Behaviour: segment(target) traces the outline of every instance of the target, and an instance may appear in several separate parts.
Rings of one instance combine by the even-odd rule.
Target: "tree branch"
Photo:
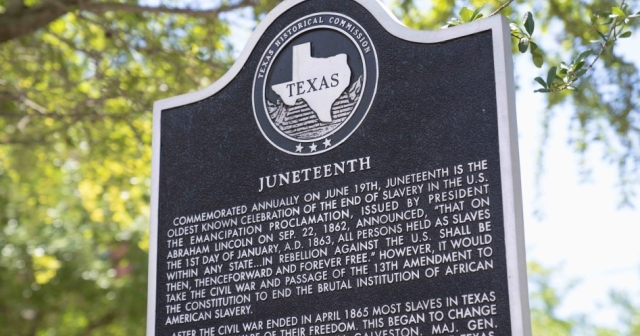
[[[46,26],[75,8],[96,14],[102,14],[109,12],[154,13],[178,14],[196,17],[215,17],[219,14],[254,5],[256,4],[257,0],[240,0],[208,10],[201,10],[186,8],[178,8],[163,6],[152,7],[126,3],[108,2],[94,2],[79,0],[46,0],[39,4],[31,7],[25,7],[21,0],[11,0],[8,4],[12,6],[11,10],[7,9],[4,13],[0,14],[0,43],[31,34],[37,30]]]
[[[94,329],[107,325],[113,321],[117,316],[116,312],[114,311],[110,311],[104,315],[99,319],[95,321],[93,321],[88,325],[86,327],[80,334],[81,335],[90,335]]]
[[[76,123],[85,118],[86,115],[78,113],[79,114],[69,115],[71,120],[67,122],[63,122],[63,124],[56,128],[50,129],[45,132],[39,133],[33,137],[28,137],[16,138],[5,135],[4,137],[0,137],[0,145],[29,145],[50,144],[49,137],[58,132],[65,132]],[[126,119],[127,115],[124,115],[120,118],[114,115],[96,115],[99,117],[90,119],[90,121],[104,118],[121,119]]]
[[[7,0],[5,12],[11,15],[14,15],[19,13],[26,8],[25,7],[23,0]]]
[[[618,22],[617,16],[612,24],[612,27],[607,35],[607,39],[605,42],[601,43],[600,44],[601,47],[598,53],[594,59],[589,65],[586,69],[587,71],[591,69],[595,64],[601,56],[606,48],[606,44],[611,38],[611,37],[613,33],[615,37],[615,29]],[[622,8],[625,4],[625,0],[622,0],[621,5]]]
[[[514,0],[510,0],[508,1],[502,5],[491,14],[490,16],[492,16],[496,15],[511,4]]]
[[[28,35],[45,26],[67,13],[67,11],[46,1],[29,8],[23,7],[18,12],[10,11],[0,14],[0,44],[12,39]],[[67,0],[67,2],[72,2],[77,0]]]
[[[606,39],[603,40],[605,41],[600,43],[600,49],[592,61],[584,70],[587,72],[594,67],[594,66],[599,59],[607,48],[607,43],[609,43],[612,38],[616,39],[616,28],[618,24],[618,17],[616,17],[611,24],[611,28],[607,34]],[[549,92],[559,92],[564,90],[570,87],[578,78],[576,77],[568,83],[565,83],[553,89],[549,88]],[[624,7],[626,0],[622,0],[620,7]]]
[[[223,5],[217,8],[206,10],[201,10],[185,8],[177,8],[164,6],[150,7],[127,3],[105,2],[94,3],[92,2],[79,4],[79,9],[88,11],[97,14],[101,14],[113,11],[121,11],[133,13],[157,13],[182,14],[197,17],[214,17],[221,13],[238,9],[253,5],[255,1],[253,0],[242,0],[234,4]]]

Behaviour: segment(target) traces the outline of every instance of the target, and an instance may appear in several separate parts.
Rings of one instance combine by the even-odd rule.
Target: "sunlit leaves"
[[[466,7],[464,7],[459,11],[460,18],[462,21],[463,22],[470,22],[472,19],[474,12]]]
[[[610,17],[620,17],[624,18],[625,16],[625,12],[619,7],[612,7],[612,15],[611,13]]]
[[[612,7],[610,12],[604,13],[603,16],[598,13],[594,13],[591,17],[591,22],[595,31],[601,40],[592,40],[591,43],[598,43],[600,48],[596,55],[595,59],[587,66],[585,66],[586,58],[594,53],[593,49],[588,49],[578,55],[576,59],[569,65],[561,63],[562,69],[557,77],[562,82],[557,82],[548,76],[547,82],[542,83],[538,81],[543,87],[534,91],[546,93],[562,91],[563,90],[577,90],[575,84],[578,79],[587,73],[606,50],[612,48],[615,41],[621,38],[627,38],[631,36],[632,32],[628,30],[623,32],[624,28],[629,24],[629,19],[632,15],[629,14],[628,4],[624,3],[621,7]],[[599,26],[606,26],[609,31],[601,32]],[[549,71],[549,76],[551,73],[555,67],[551,67]]]
[[[443,28],[453,27],[458,25],[475,21],[480,19],[485,16],[481,12],[484,7],[484,4],[474,10],[473,11],[466,7],[464,7],[460,10],[458,14],[459,14],[460,18],[451,18]]]
[[[57,271],[60,267],[61,263],[53,256],[49,255],[37,255],[33,257],[34,278],[36,282],[41,285],[47,283],[56,276]]]
[[[6,272],[0,272],[0,310],[8,313],[0,314],[0,335],[50,334],[143,335],[145,327],[146,289],[150,184],[152,109],[153,101],[200,88],[222,75],[232,61],[227,22],[215,17],[194,18],[182,15],[109,12],[104,15],[76,12],[68,14],[32,35],[0,44],[0,204],[0,267]],[[264,2],[265,9],[273,6],[273,1]]]
[[[574,285],[571,283],[563,283],[561,288],[552,284],[556,274],[557,270],[549,269],[544,267],[538,263],[530,261],[527,264],[530,287],[530,297],[532,330],[534,335],[570,335],[575,332],[575,328],[579,325],[580,321],[575,318],[559,318],[558,310],[566,293]]]
[[[614,290],[610,293],[610,297],[613,302],[618,308],[620,312],[620,318],[623,322],[626,328],[623,332],[624,335],[640,335],[640,302],[634,298],[634,295],[623,290]]]
[[[601,49],[611,48],[616,40],[623,38],[627,38],[632,35],[632,31],[623,29],[636,15],[631,13],[628,4],[622,2],[621,7],[612,7],[610,12],[604,13],[605,19],[603,22],[599,13],[595,12],[590,16],[594,32],[602,38]],[[530,52],[532,61],[535,66],[539,68],[543,67],[545,56],[541,49],[533,40],[532,36],[535,30],[535,22],[534,17],[530,12],[526,12],[522,19],[522,27],[514,22],[510,23],[511,36],[516,39],[517,50],[521,53]],[[565,83],[556,85],[554,79],[552,83],[545,82],[545,86],[541,89],[535,91],[548,93],[569,90],[577,90],[574,84],[578,78],[585,74],[593,65],[589,65],[586,69],[573,71],[569,70],[557,77]],[[483,17],[481,13],[483,5],[474,11],[464,6],[459,12],[459,17],[451,18],[443,28],[451,27],[477,20]],[[604,25],[609,27],[609,33],[604,33],[599,30],[598,25]],[[600,51],[595,60],[599,58],[603,51]]]
[[[549,69],[546,82],[541,77],[536,77],[535,81],[543,87],[534,91],[545,93],[561,91],[566,89],[569,90],[575,90],[577,89],[574,83],[582,76],[586,74],[587,70],[585,68],[586,58],[593,54],[593,50],[589,49],[578,55],[576,59],[572,63],[567,64],[562,61],[559,72],[555,66],[554,66]]]

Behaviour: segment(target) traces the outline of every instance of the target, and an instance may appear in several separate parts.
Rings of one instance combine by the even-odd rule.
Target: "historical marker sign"
[[[154,109],[152,220],[149,276],[148,335],[206,336],[210,335],[293,336],[347,335],[356,336],[501,335],[530,335],[523,236],[510,40],[506,19],[493,17],[459,27],[433,32],[414,31],[401,25],[377,1],[295,0],[282,3],[262,21],[235,65],[218,82],[201,91],[156,102]]]

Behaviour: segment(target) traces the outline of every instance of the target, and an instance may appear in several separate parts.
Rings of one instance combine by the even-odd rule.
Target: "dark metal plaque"
[[[337,0],[286,1],[266,17],[231,70],[217,82],[201,91],[157,102],[154,108],[153,172],[148,319],[148,335],[191,336],[321,336],[530,335],[521,209],[513,85],[508,26],[500,16],[437,32],[414,31],[399,24],[378,2]]]

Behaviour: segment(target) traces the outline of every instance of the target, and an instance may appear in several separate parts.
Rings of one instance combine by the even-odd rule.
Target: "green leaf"
[[[535,77],[537,78],[533,79],[546,89],[547,87],[548,89],[548,87],[544,80],[540,77]]]
[[[514,23],[510,23],[509,26],[511,31],[517,31],[519,32],[520,30],[518,26]]]
[[[585,62],[583,61],[579,61],[581,62],[574,63],[573,68],[573,69],[571,70],[576,71],[580,69],[584,66]]]
[[[621,38],[627,38],[631,36],[632,34],[632,32],[631,31],[627,31],[625,32],[618,37]]]
[[[582,70],[577,71],[574,73],[574,77],[577,78],[583,76],[587,71],[586,69],[582,69]]]
[[[563,69],[568,69],[570,68],[569,65],[565,64],[567,63],[562,62],[561,63],[560,67]]]
[[[518,48],[521,53],[525,53],[527,50],[529,46],[529,38],[525,37],[524,37],[520,39],[518,44]]]
[[[527,12],[524,16],[523,20],[524,24],[524,26],[526,30],[530,36],[532,35],[534,31],[535,25],[534,21],[533,16],[530,12]]]
[[[534,54],[533,53],[532,58],[534,64],[537,68],[541,68],[544,62],[543,56],[542,56],[538,54]]]
[[[536,53],[541,55],[541,56],[543,55],[542,51],[541,51],[536,43],[532,41],[530,41],[530,42],[532,53]]]
[[[547,93],[551,91],[548,89],[537,89],[539,90],[534,90],[534,92]]]
[[[530,42],[530,50],[532,55],[532,59],[534,64],[537,68],[541,68],[543,64],[544,60],[542,51],[538,48],[537,44],[531,41]]]
[[[562,69],[558,72],[557,76],[561,78],[565,78],[565,83],[567,80],[568,79],[564,77],[567,75],[568,71],[567,69]]]
[[[481,18],[483,16],[480,13],[480,11],[484,8],[485,4],[483,4],[474,11],[470,21],[474,21]]]
[[[619,7],[612,7],[612,15],[610,16],[615,16],[624,17],[625,15],[624,11]]]
[[[592,48],[587,50],[578,55],[577,60],[576,58],[576,63],[578,63],[582,61],[592,54],[593,52]]]
[[[461,18],[463,22],[470,22],[472,17],[474,13],[469,8],[465,7],[463,7],[459,12],[460,18]]]
[[[547,82],[549,86],[553,85],[554,80],[555,82],[556,76],[557,67],[554,66],[550,68],[550,69],[547,76]]]

